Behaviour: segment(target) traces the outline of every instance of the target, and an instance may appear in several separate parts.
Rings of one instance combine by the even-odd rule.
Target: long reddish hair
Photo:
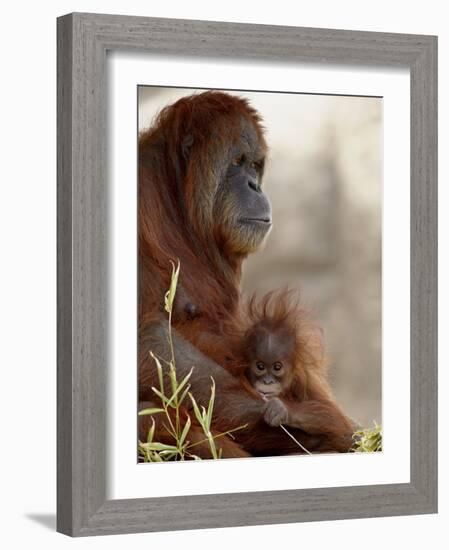
[[[171,272],[170,261],[181,261],[180,282],[193,302],[206,314],[218,318],[225,317],[236,308],[239,297],[241,266],[245,254],[231,255],[215,242],[212,211],[215,192],[229,161],[230,147],[241,139],[242,119],[254,126],[261,146],[266,148],[260,117],[245,99],[224,93],[210,91],[182,98],[159,113],[150,129],[139,135],[139,300],[141,318],[150,316],[159,310],[165,290],[168,286]]]
[[[323,340],[323,331],[314,320],[310,311],[303,307],[299,291],[287,288],[272,291],[259,298],[256,292],[250,297],[246,304],[244,317],[240,317],[240,333],[234,333],[234,346],[233,358],[229,363],[229,370],[234,374],[243,378],[248,365],[248,343],[255,332],[261,327],[272,334],[281,332],[292,336],[291,362],[294,366],[293,383],[288,393],[291,398],[301,401],[311,398],[311,393],[319,380],[323,398],[326,394],[330,398],[331,393],[326,381],[328,361],[324,351]],[[318,398],[315,394],[312,398]]]

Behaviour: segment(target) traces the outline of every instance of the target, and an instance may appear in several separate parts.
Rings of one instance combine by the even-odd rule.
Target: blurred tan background
[[[364,426],[370,426],[374,420],[381,422],[381,215],[382,189],[382,100],[378,98],[249,92],[230,92],[247,98],[263,117],[270,149],[264,181],[265,189],[272,203],[274,225],[265,248],[246,260],[242,287],[246,293],[258,289],[264,292],[285,285],[300,288],[305,304],[312,309],[324,329],[327,350],[331,360],[330,376],[337,399],[347,413]],[[196,90],[139,87],[139,129],[147,128],[159,109]]]

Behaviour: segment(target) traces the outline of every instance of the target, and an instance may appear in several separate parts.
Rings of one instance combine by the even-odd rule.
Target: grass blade
[[[164,410],[163,408],[145,408],[147,409],[143,409],[137,413],[139,414],[137,415],[141,416],[157,414],[165,411]]]
[[[167,402],[167,406],[170,406],[172,402],[176,399],[179,394],[186,385],[188,381],[189,380],[193,370],[193,367],[174,391],[171,397]],[[179,399],[178,404],[182,403]]]
[[[152,386],[152,391],[159,397],[164,404],[165,404],[170,400],[160,391],[156,389],[158,388],[153,387]]]
[[[178,450],[176,446],[166,444],[157,442],[154,442],[150,443],[146,443],[142,444],[143,448],[144,448],[151,451],[164,451],[177,452]]]
[[[155,423],[153,418],[152,420],[152,424],[149,430],[147,438],[147,443],[152,443],[154,435],[155,427]]]
[[[172,394],[172,398],[176,393],[178,388],[178,384],[176,374],[176,370],[173,364],[174,363],[170,363],[169,372],[169,377],[171,385]]]
[[[184,444],[186,438],[191,426],[191,421],[190,416],[187,416],[187,419],[184,427],[179,440],[179,445],[181,448]]]
[[[213,378],[211,377],[212,382],[211,389],[211,394],[208,406],[206,418],[207,424],[208,429],[210,430],[212,421],[212,416],[214,407],[215,399],[215,382]]]
[[[195,416],[200,424],[203,425],[203,418],[201,414],[200,410],[193,395],[189,392],[189,394],[188,394],[193,406]]]
[[[164,389],[163,372],[162,366],[160,362],[159,358],[150,351],[150,354],[156,364],[157,371],[159,382],[160,390],[163,394],[165,393]]]
[[[182,394],[179,398],[178,403],[180,405],[182,404],[185,398],[189,392],[191,386],[189,383],[184,390]]]
[[[180,267],[179,259],[175,268],[175,263],[171,262],[172,266],[172,274],[170,286],[169,290],[165,293],[165,310],[169,313],[171,313],[174,299],[175,298],[178,280]]]

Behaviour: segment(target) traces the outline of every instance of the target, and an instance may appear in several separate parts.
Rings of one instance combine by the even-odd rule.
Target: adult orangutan
[[[180,261],[181,268],[175,310],[172,322],[178,378],[183,378],[192,367],[191,392],[200,404],[207,404],[210,393],[210,377],[216,381],[216,393],[213,427],[220,432],[247,424],[247,428],[234,432],[235,440],[220,438],[223,457],[274,455],[301,452],[300,448],[280,428],[271,426],[264,420],[265,402],[226,369],[230,346],[233,342],[243,307],[240,292],[240,278],[243,259],[261,246],[272,225],[271,206],[261,187],[267,148],[259,114],[242,98],[225,93],[210,91],[183,98],[162,110],[150,129],[141,134],[139,144],[139,409],[148,407],[154,395],[150,387],[158,385],[155,366],[148,352],[167,358],[169,354],[166,332],[166,315],[163,308],[164,295],[170,283],[171,261]],[[332,398],[325,377],[306,372],[311,401],[305,400],[302,405],[305,414],[322,415],[320,422],[327,425],[326,434],[318,435],[299,428],[290,429],[296,439],[311,452],[347,451],[351,442],[350,433],[342,434],[337,419],[343,415]],[[149,424],[149,416],[139,417],[139,438],[145,441]],[[164,428],[157,424],[157,438],[164,439]],[[197,447],[196,452],[208,456],[208,450]],[[316,401],[326,404],[317,410]]]

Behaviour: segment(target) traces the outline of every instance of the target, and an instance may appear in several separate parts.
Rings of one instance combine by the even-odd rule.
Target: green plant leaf
[[[178,386],[178,384],[176,374],[176,370],[174,364],[171,362],[169,366],[169,377],[171,385],[172,395],[176,393]]]
[[[168,461],[178,456],[178,451],[174,452],[173,451],[163,450],[165,451],[161,451],[158,453],[161,458],[163,458],[164,461]]]
[[[147,439],[147,443],[151,443],[153,440],[155,428],[155,423],[153,418],[152,420],[152,424],[148,432]]]
[[[153,451],[168,451],[177,452],[177,447],[172,445],[165,444],[157,442],[154,442],[150,443],[146,443],[142,444],[143,447],[148,450]]]
[[[151,356],[155,362],[158,375],[160,390],[163,394],[165,393],[164,389],[163,372],[162,366],[158,357],[151,351],[150,352]]]
[[[153,453],[150,454],[151,458],[151,462],[163,462],[163,460],[158,453],[153,452]]]
[[[209,402],[206,416],[207,426],[208,430],[210,430],[212,421],[212,418],[215,400],[215,382],[213,378],[211,377],[212,382],[211,389],[211,393]]]
[[[209,445],[211,450],[212,455],[214,459],[218,459],[217,447],[216,449],[216,447],[214,438],[209,430],[206,433],[208,440]]]
[[[191,426],[191,421],[190,416],[187,416],[187,419],[180,437],[179,442],[179,446],[181,447],[183,446]]]
[[[137,414],[140,416],[151,415],[159,413],[164,412],[164,409],[162,408],[146,408],[148,409],[143,409]]]
[[[153,387],[152,386],[152,391],[159,397],[164,404],[165,404],[170,400],[160,391],[156,389],[158,388]]]
[[[172,403],[186,385],[190,378],[193,371],[193,367],[177,387],[173,392],[172,396],[170,398],[167,402],[167,406],[171,406]],[[181,399],[178,403],[179,404],[181,403]]]
[[[193,406],[195,416],[200,424],[201,425],[203,426],[204,422],[204,420],[202,416],[198,406],[195,399],[191,393],[189,392],[188,394]]]
[[[382,451],[382,429],[380,425],[374,422],[374,428],[370,429],[369,428],[360,430],[354,433],[353,437],[354,443],[350,451],[357,452],[377,452]]]
[[[182,394],[179,398],[178,400],[178,404],[180,405],[184,402],[185,398],[189,392],[191,385],[189,384],[188,383]]]
[[[165,310],[169,313],[171,313],[176,292],[179,274],[180,267],[180,263],[178,259],[177,266],[171,261],[172,267],[172,274],[170,286],[169,290],[165,293]]]

